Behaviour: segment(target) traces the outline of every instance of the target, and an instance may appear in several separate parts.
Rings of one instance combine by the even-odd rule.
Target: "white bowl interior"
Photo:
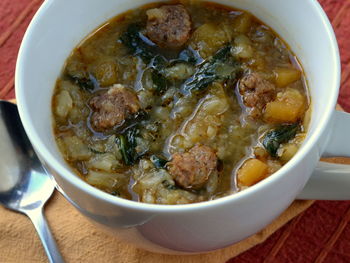
[[[69,169],[57,149],[52,132],[51,98],[56,79],[59,75],[67,57],[75,46],[92,31],[110,18],[125,11],[152,1],[138,0],[104,0],[103,2],[94,0],[80,0],[70,1],[68,7],[66,1],[59,1],[47,0],[42,7],[30,26],[21,47],[16,75],[16,90],[22,119],[29,137],[39,153],[48,162],[57,165],[57,169],[69,173]],[[310,138],[320,132],[330,115],[337,97],[337,72],[338,68],[337,53],[333,32],[329,26],[328,22],[316,1],[295,0],[291,1],[269,0],[219,0],[218,2],[249,11],[275,30],[290,46],[299,59],[305,71],[311,92],[313,112],[309,135],[303,146],[309,143]]]

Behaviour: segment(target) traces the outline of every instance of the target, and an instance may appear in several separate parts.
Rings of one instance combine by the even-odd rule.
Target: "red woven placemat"
[[[279,263],[291,262],[296,263],[325,262],[333,263],[350,262],[350,202],[316,201],[314,205],[275,233],[265,242],[230,260],[229,263],[267,262]],[[14,98],[14,78],[15,62],[22,37],[32,17],[43,0],[0,0],[0,99],[9,99]],[[346,111],[350,112],[350,0],[319,0],[328,15],[335,30],[341,51],[342,75],[339,103]]]

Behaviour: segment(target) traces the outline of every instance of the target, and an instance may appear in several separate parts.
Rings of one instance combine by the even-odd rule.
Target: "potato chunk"
[[[115,168],[122,166],[116,158],[114,154],[110,153],[105,153],[103,154],[98,154],[93,158],[90,159],[87,164],[89,168],[92,168],[108,172],[112,172]]]
[[[235,32],[242,33],[246,33],[249,31],[252,24],[252,17],[250,14],[246,13],[242,13],[242,14],[236,17],[233,22],[233,27],[235,31]]]
[[[293,123],[299,120],[303,115],[305,111],[306,107],[306,99],[303,94],[299,91],[295,89],[286,89],[286,91],[277,94],[277,97],[275,101],[269,102],[266,106],[263,118],[266,122],[271,123]]]
[[[290,160],[296,153],[298,150],[298,145],[294,143],[288,143],[286,144],[285,144],[279,149],[278,154],[280,156],[280,160],[284,162],[286,162]]]
[[[73,107],[73,101],[68,91],[64,90],[61,90],[56,96],[56,105],[55,112],[59,117],[63,118],[67,117],[68,114]]]
[[[71,136],[69,137],[64,137],[59,145],[59,146],[63,147],[61,149],[63,153],[64,151],[66,155],[66,159],[71,160],[69,161],[82,160],[86,160],[90,158],[91,154],[91,152],[88,147],[79,137],[75,136]]]
[[[118,73],[117,64],[113,61],[103,61],[98,64],[94,69],[94,74],[100,85],[103,87],[111,86],[117,82],[117,71]]]
[[[250,39],[246,36],[242,34],[235,37],[234,41],[235,47],[234,45],[233,53],[240,58],[244,59],[248,59],[253,57],[254,51],[252,47]]]
[[[86,178],[86,181],[90,184],[99,188],[106,190],[112,191],[116,189],[121,188],[127,183],[128,179],[126,175],[117,173],[113,173],[99,172],[91,170],[90,169],[89,173]]]
[[[268,172],[268,165],[261,161],[257,159],[248,159],[242,166],[238,171],[237,174],[238,184],[241,186],[251,186],[255,184],[261,180],[264,179]]]
[[[227,43],[232,41],[233,33],[227,25],[223,24],[218,25],[210,23],[206,23],[197,28],[194,32],[191,38],[190,43],[191,47],[198,51],[203,58],[207,58],[215,53],[218,49],[222,47]]]
[[[301,72],[298,70],[294,68],[277,68],[275,70],[274,69],[276,85],[279,87],[284,87],[300,79],[301,75]]]

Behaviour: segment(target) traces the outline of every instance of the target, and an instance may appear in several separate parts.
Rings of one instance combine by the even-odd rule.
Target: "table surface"
[[[280,263],[291,262],[295,263],[302,262],[326,262],[333,263],[350,262],[350,201],[317,201],[307,210],[280,229],[263,243],[230,260],[229,263],[267,262]],[[42,0],[0,0],[0,99],[10,99],[15,97],[14,88],[14,75],[16,58],[22,37],[32,17],[42,2]],[[326,12],[335,30],[341,53],[342,75],[340,94],[338,102],[346,111],[350,113],[350,0],[318,0]]]

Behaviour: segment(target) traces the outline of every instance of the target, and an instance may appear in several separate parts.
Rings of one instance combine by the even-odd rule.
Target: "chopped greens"
[[[70,76],[69,74],[69,77],[73,83],[77,85],[81,88],[87,91],[91,91],[94,90],[95,86],[95,84],[92,76],[90,75],[89,74],[89,78],[84,77],[82,78],[75,76]]]
[[[139,134],[139,130],[138,128],[134,126],[126,130],[124,133],[117,136],[116,141],[124,162],[127,165],[133,165],[135,162],[140,156],[137,154],[135,149],[137,145],[136,140],[136,138]]]
[[[114,131],[118,133],[121,132],[123,135],[123,131],[124,131],[131,128],[131,127],[135,127],[136,124],[149,119],[149,113],[147,113],[147,111],[141,109],[136,113],[126,119],[122,125],[115,127],[114,126]]]
[[[168,63],[167,59],[164,56],[158,55],[155,57],[154,58],[151,63],[152,68],[158,71],[162,71],[165,67],[167,67]]]
[[[132,117],[134,117],[133,120],[135,122],[141,122],[141,121],[149,119],[150,116],[149,115],[145,110],[140,110]]]
[[[184,83],[184,89],[189,91],[196,90],[201,90],[206,88],[216,80],[223,80],[232,79],[236,78],[237,73],[241,70],[240,65],[231,55],[231,46],[229,45],[221,49],[209,60],[199,65],[199,68],[195,74]]]
[[[110,193],[110,194],[114,196],[121,196],[120,192],[116,190],[115,190]]]
[[[135,55],[140,56],[145,63],[149,63],[150,62],[152,58],[156,56],[155,45],[149,40],[140,32],[141,28],[142,27],[138,24],[130,24],[127,29],[122,35],[120,39],[123,44],[127,47],[133,55]]]
[[[282,125],[275,129],[267,133],[263,140],[263,145],[269,154],[273,157],[277,157],[277,153],[278,149],[282,143],[285,143],[294,138],[299,128],[299,123],[294,123],[296,124],[286,125]]]
[[[160,95],[164,93],[167,90],[168,86],[168,81],[164,75],[164,68],[167,66],[168,62],[163,56],[156,56],[151,63],[152,67],[152,71],[151,75],[153,84],[153,88],[156,92],[156,94]]]
[[[169,190],[175,190],[179,188],[175,185],[170,183],[168,180],[163,180],[165,181],[162,181],[163,186]]]
[[[168,82],[166,78],[160,72],[156,70],[152,70],[152,75],[153,89],[155,90],[156,94],[160,95],[164,93],[167,89],[168,84],[166,83]]]
[[[155,155],[152,155],[150,158],[151,162],[153,163],[156,168],[165,168],[168,161]]]
[[[186,62],[192,65],[196,65],[198,63],[202,60],[199,55],[198,52],[189,47],[190,48],[184,49],[184,50],[180,52],[178,59],[175,61]]]
[[[95,154],[103,154],[107,152],[103,152],[95,149],[91,147],[88,147],[91,152]]]

